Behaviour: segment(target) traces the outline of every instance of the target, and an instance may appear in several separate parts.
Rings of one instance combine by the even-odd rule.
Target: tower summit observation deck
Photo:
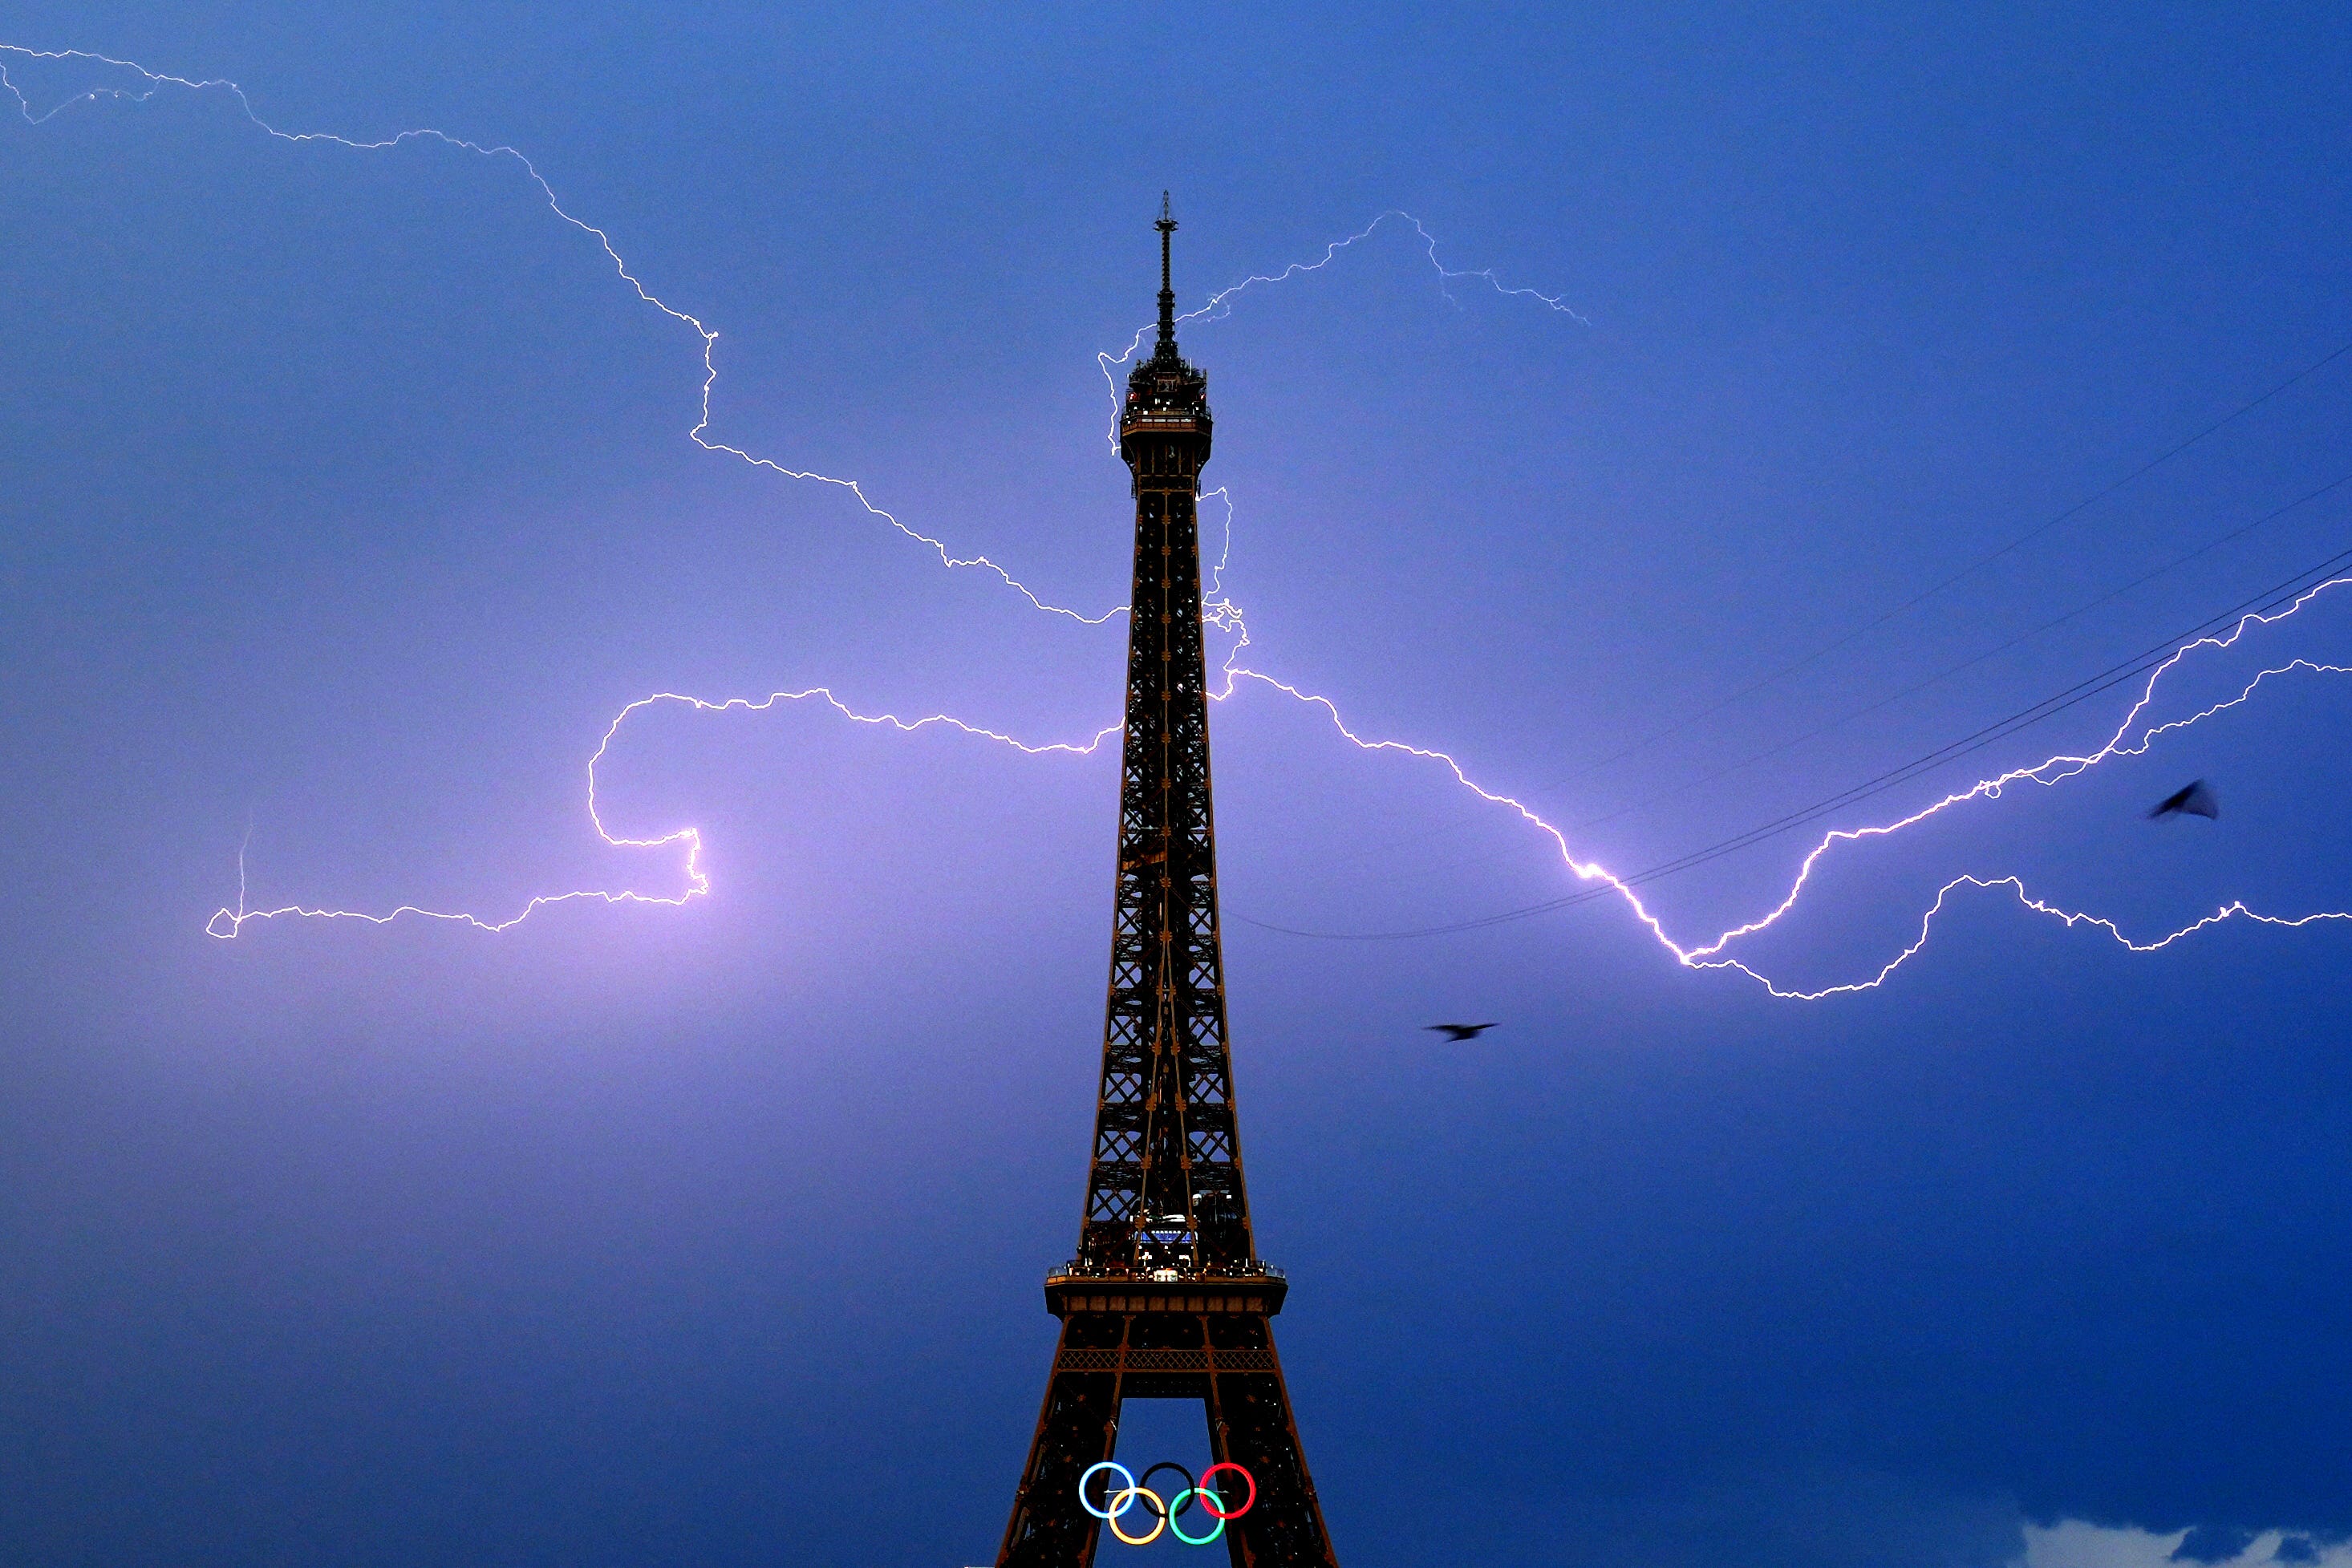
[[[1335,1561],[1298,1438],[1269,1322],[1286,1298],[1286,1281],[1255,1254],[1235,1118],[1217,903],[1197,505],[1199,474],[1210,456],[1213,426],[1203,374],[1179,353],[1170,265],[1173,220],[1163,199],[1158,341],[1131,372],[1120,414],[1119,450],[1131,473],[1136,520],[1111,956],[1096,1125],[1076,1257],[1045,1280],[1045,1305],[1061,1322],[1059,1345],[998,1563],[1004,1568],[1084,1568],[1092,1562],[1103,1520],[1081,1503],[1078,1483],[1089,1466],[1111,1458],[1126,1398],[1200,1399],[1214,1462],[1242,1466],[1255,1487],[1255,1501],[1223,1531],[1234,1568],[1330,1568]],[[1187,1522],[1196,1531],[1211,1522],[1204,1509]]]

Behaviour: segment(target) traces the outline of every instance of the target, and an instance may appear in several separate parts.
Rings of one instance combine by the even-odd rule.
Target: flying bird
[[[1497,1026],[1493,1022],[1476,1024],[1442,1023],[1424,1026],[1427,1030],[1448,1034],[1450,1043],[1461,1043],[1475,1038],[1486,1030]]]
[[[2147,813],[2151,821],[2183,815],[2193,815],[2218,821],[2219,809],[2217,797],[2204,780],[2199,779],[2169,796]]]

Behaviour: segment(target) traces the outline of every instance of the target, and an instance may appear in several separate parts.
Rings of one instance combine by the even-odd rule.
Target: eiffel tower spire
[[[1119,448],[1132,476],[1136,524],[1109,983],[1094,1141],[1076,1258],[1045,1281],[1046,1305],[1063,1326],[1039,1423],[998,1561],[1007,1568],[1087,1568],[1103,1521],[1080,1506],[1077,1483],[1088,1466],[1112,1457],[1122,1401],[1130,1397],[1201,1399],[1214,1461],[1240,1464],[1255,1481],[1256,1500],[1224,1530],[1233,1563],[1251,1568],[1331,1568],[1335,1562],[1296,1430],[1269,1322],[1286,1299],[1286,1280],[1255,1255],[1235,1118],[1218,912],[1196,498],[1213,434],[1204,374],[1180,357],[1175,340],[1170,239],[1176,225],[1163,193],[1159,343],[1131,371],[1121,413]],[[1217,1482],[1229,1510],[1243,1500],[1230,1472]],[[1203,1509],[1179,1522],[1197,1535],[1213,1524]],[[1129,1525],[1150,1530],[1142,1511]]]
[[[1174,305],[1175,299],[1171,281],[1171,237],[1178,225],[1171,212],[1169,193],[1163,191],[1162,213],[1155,226],[1161,236],[1161,287],[1159,298],[1159,329],[1155,359],[1171,359],[1176,357]]]

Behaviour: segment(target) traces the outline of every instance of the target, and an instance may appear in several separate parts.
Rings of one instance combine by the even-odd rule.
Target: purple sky
[[[987,569],[953,568],[843,490],[697,445],[704,350],[504,155],[272,140],[224,89],[68,99],[152,84],[126,70],[0,54],[29,115],[0,114],[0,1556],[43,1563],[982,1562],[999,1534],[1052,1343],[1036,1281],[1075,1239],[1107,944],[1116,737],[1087,757],[852,724],[817,699],[719,715],[666,703],[632,713],[598,763],[598,809],[617,839],[696,834],[709,893],[681,904],[558,904],[495,936],[455,922],[276,919],[205,936],[246,866],[247,907],[469,911],[494,924],[567,889],[685,893],[684,843],[614,848],[587,816],[585,765],[628,704],[826,688],[851,708],[1079,744],[1118,719],[1123,624],[1045,613]],[[1245,666],[1330,698],[1358,735],[1443,750],[1616,871],[1649,868],[1831,799],[2116,667],[2352,546],[2352,43],[2327,9],[1569,12],[1444,25],[1403,10],[720,13],[94,6],[72,23],[0,5],[0,43],[236,80],[269,125],[371,143],[419,126],[520,152],[652,295],[718,332],[705,441],[859,485],[868,504],[1091,619],[1121,602],[1131,517],[1099,363],[1150,317],[1158,193],[1174,191],[1181,308],[1263,275],[1181,334],[1211,379]],[[2352,1531],[2345,1464],[2352,928],[2226,923],[2147,955],[1964,883],[1917,956],[1868,994],[1787,1002],[1739,974],[1687,970],[1613,899],[1406,941],[1305,939],[1469,925],[1577,891],[1552,841],[1430,759],[1350,747],[1324,711],[1248,678],[1213,713],[1236,1071],[1261,1246],[1295,1281],[1282,1341],[1311,1462],[1347,1562],[2084,1567],[2094,1561],[2315,1562]],[[2345,733],[2352,666],[2352,585],[2168,674],[2140,728],[2254,697],[2047,789],[2028,782],[1823,858],[1795,909],[1734,953],[1790,990],[1875,976],[1953,878],[2004,879],[2146,941],[2235,902],[2281,918],[2352,907]],[[2137,680],[1791,831],[1643,888],[1685,947],[1774,907],[1822,831],[1898,819],[1979,778],[2106,742]],[[2221,819],[2149,823],[2147,806],[2202,776]],[[1192,1427],[1141,1413],[1127,1435],[1193,1461]],[[1427,1021],[1500,1019],[1475,1047],[1433,1046]]]

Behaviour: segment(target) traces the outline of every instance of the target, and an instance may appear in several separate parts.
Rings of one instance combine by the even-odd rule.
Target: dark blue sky
[[[565,888],[682,891],[678,854],[602,845],[583,812],[583,768],[617,711],[654,691],[719,699],[824,685],[864,711],[950,712],[1033,742],[1081,740],[1117,717],[1122,629],[1057,619],[876,521],[849,497],[696,447],[699,342],[638,298],[509,160],[271,141],[217,90],[0,121],[0,1559],[44,1564],[980,1563],[993,1552],[1052,1345],[1036,1281],[1075,1239],[1107,945],[1113,763],[855,727],[823,708],[634,717],[598,776],[607,826],[629,838],[698,828],[713,893],[681,908],[565,904],[496,936],[453,924],[278,920],[209,939],[247,838],[251,904],[513,913]],[[1354,7],[625,11],[606,7],[0,7],[0,41],[240,81],[271,125],[370,141],[418,126],[520,149],[655,294],[719,331],[710,439],[861,485],[876,506],[1091,615],[1123,598],[1130,515],[1098,367],[1150,314],[1152,213],[1172,188],[1185,308],[1405,210],[1465,268],[1573,308],[1439,276],[1402,221],[1183,333],[1210,376],[1250,664],[1334,699],[1359,733],[1444,748],[1620,870],[1653,865],[1822,799],[2042,700],[2352,545],[2352,484],[2280,511],[2352,472],[2350,354],[1911,609],[1875,621],[2352,341],[2352,35],[2334,7],[1615,8],[1448,18]],[[1613,901],[1404,943],[1299,939],[1471,921],[1573,891],[1548,841],[1428,762],[1349,748],[1318,712],[1249,684],[1213,714],[1237,1074],[1261,1245],[1295,1280],[1281,1341],[1318,1481],[1347,1563],[2084,1568],[2188,1559],[2307,1562],[2351,1532],[2352,928],[2222,925],[2147,955],[1967,890],[1883,988],[1813,1004],[1681,967]],[[1795,988],[1874,974],[1954,876],[2005,877],[2147,939],[2237,899],[2278,916],[2352,907],[2352,682],[2311,671],[2054,789],[2023,786],[1825,861],[1805,903],[1743,955]],[[2150,716],[2179,718],[2294,659],[2352,665],[2352,587],[2179,672]],[[1686,945],[1771,906],[1811,839],[1782,835],[1644,891]],[[1818,824],[1885,821],[1992,771],[2105,741],[2129,702],[2122,687]],[[37,115],[128,74],[1,57]],[[2150,825],[2147,804],[2201,775],[2222,820]],[[1419,1025],[1467,1013],[1505,1021],[1474,1048],[1434,1048]],[[1198,1435],[1143,1411],[1129,1435],[1195,1460]]]

